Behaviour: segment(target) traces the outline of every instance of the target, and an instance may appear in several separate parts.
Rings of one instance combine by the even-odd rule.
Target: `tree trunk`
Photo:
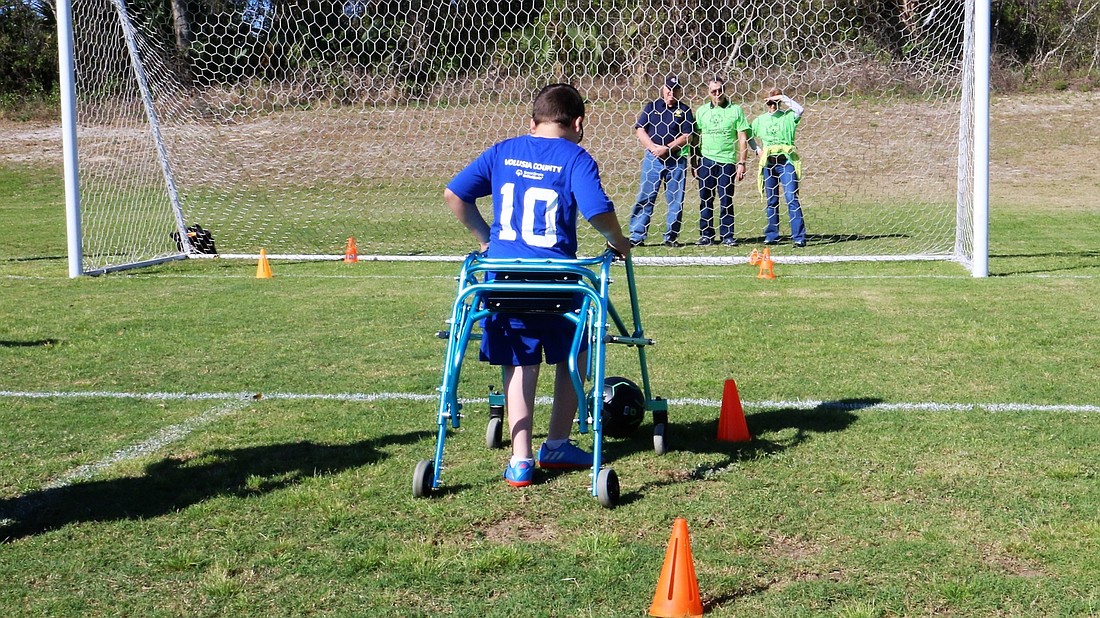
[[[192,41],[192,32],[186,5],[186,0],[171,0],[173,22],[176,40],[176,46],[181,55],[187,52]]]

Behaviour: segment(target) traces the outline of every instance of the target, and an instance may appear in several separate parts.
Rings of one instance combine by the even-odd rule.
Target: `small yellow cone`
[[[265,249],[261,249],[258,265],[257,264],[256,278],[261,279],[268,278],[272,278],[273,274],[269,263]]]

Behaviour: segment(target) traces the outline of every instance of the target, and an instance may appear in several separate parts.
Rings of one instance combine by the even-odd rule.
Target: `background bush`
[[[619,74],[641,40],[662,39],[665,53],[675,55],[677,44],[692,49],[734,51],[740,46],[752,47],[752,24],[738,24],[724,1],[691,0],[686,7],[677,5],[675,20],[639,20],[640,8],[628,0],[602,0],[599,12],[605,26],[558,28],[556,16],[570,8],[561,1],[469,0],[453,12],[442,11],[440,2],[393,3],[382,0],[275,0],[262,4],[241,0],[219,1],[133,0],[128,4],[154,20],[167,48],[177,50],[174,66],[199,83],[211,78],[202,72],[211,50],[188,45],[191,30],[204,27],[213,7],[234,7],[250,28],[226,35],[263,43],[266,69],[291,66],[306,70],[291,41],[302,35],[331,43],[326,53],[338,57],[367,57],[363,72],[388,75],[411,86],[430,83],[456,68],[472,71],[566,65],[580,68],[588,75]],[[992,4],[993,52],[992,80],[999,92],[1038,88],[1089,90],[1100,83],[1100,5],[1094,0],[1003,0]],[[47,0],[0,0],[0,110],[7,114],[38,104],[53,110],[59,88],[55,7]],[[850,15],[862,44],[893,58],[908,53],[900,41],[914,14],[912,0],[856,0],[823,8],[818,0],[797,0],[774,6],[773,10],[804,10],[823,19],[838,11]],[[826,47],[853,36],[853,30],[841,29],[815,37],[816,44]],[[369,22],[369,28],[345,28],[363,35],[344,38],[331,36],[350,22]],[[244,42],[226,40],[217,53],[235,53]],[[936,19],[957,20],[956,10],[936,13]],[[228,74],[217,79],[264,78],[260,75]],[[444,29],[442,25],[456,19],[459,27]],[[326,4],[329,10],[294,10],[315,7]],[[717,45],[698,45],[699,40],[718,41]],[[319,15],[314,21],[299,19],[303,15]],[[661,11],[661,6],[649,6],[645,12]]]

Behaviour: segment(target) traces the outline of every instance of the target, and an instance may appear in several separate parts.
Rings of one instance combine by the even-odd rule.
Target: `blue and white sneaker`
[[[544,443],[540,446],[537,457],[539,467],[553,469],[574,469],[591,467],[593,463],[593,455],[576,446],[576,442],[570,441],[553,450]]]
[[[504,478],[512,487],[523,487],[531,485],[533,482],[535,463],[533,460],[521,460],[513,466],[510,461],[504,473]]]

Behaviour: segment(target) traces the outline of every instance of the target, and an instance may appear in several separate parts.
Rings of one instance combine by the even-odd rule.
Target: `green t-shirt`
[[[700,136],[700,146],[701,156],[718,163],[730,164],[738,162],[738,132],[750,130],[750,126],[740,106],[730,103],[723,107],[716,107],[709,101],[698,108],[696,114],[696,130]]]
[[[754,119],[751,126],[752,135],[757,141],[759,145],[766,149],[771,146],[794,146],[795,140],[796,128],[800,120],[800,116],[796,116],[792,110],[782,110],[774,113],[761,115]]]

